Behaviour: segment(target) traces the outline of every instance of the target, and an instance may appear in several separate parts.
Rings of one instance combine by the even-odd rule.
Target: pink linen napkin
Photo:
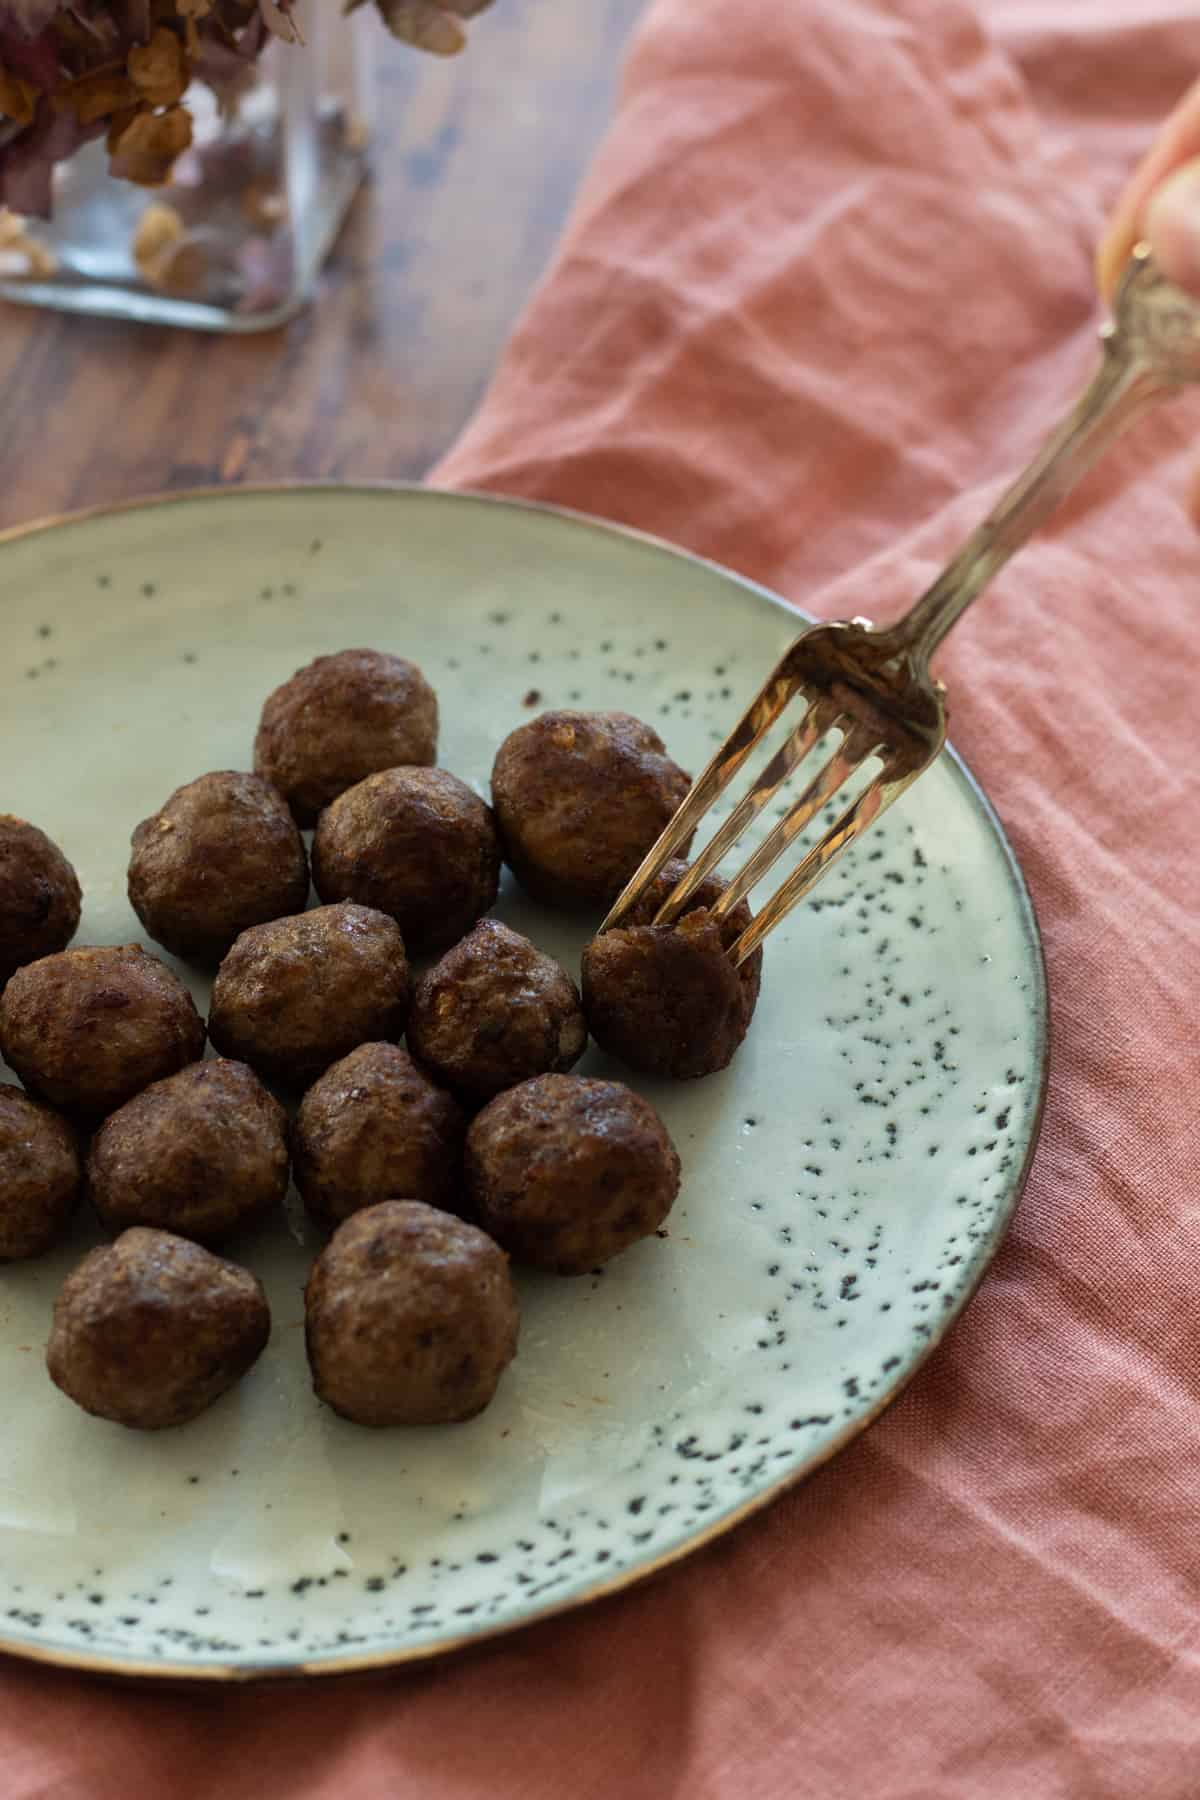
[[[1055,1061],[1043,1146],[1012,1232],[971,1310],[898,1405],[845,1455],[763,1517],[658,1583],[462,1662],[386,1679],[293,1691],[135,1692],[9,1663],[0,1670],[0,1754],[6,1800],[259,1795],[531,1800],[842,1800],[1192,1800],[1200,1790],[1200,1213],[1195,1169],[1200,1158],[1200,864],[1196,856],[1200,547],[1179,506],[1196,410],[1186,401],[1143,425],[952,638],[943,669],[955,699],[953,735],[999,806],[1032,883],[1046,938],[1054,1009]],[[615,126],[588,179],[555,264],[527,310],[480,413],[435,479],[561,502],[652,530],[765,581],[817,614],[889,613],[911,597],[1071,397],[1093,354],[1092,250],[1117,183],[1200,62],[1200,22],[1180,0],[887,0],[655,0],[632,53]]]

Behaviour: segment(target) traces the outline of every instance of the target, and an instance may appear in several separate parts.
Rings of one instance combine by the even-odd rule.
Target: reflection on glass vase
[[[372,124],[368,35],[374,23],[363,10],[343,18],[339,0],[309,0],[293,9],[303,43],[270,41],[237,90],[218,97],[197,79],[185,95],[193,121],[193,142],[175,164],[170,185],[150,190],[112,176],[104,140],[86,145],[54,170],[52,219],[43,222],[0,211],[0,296],[71,311],[221,331],[248,332],[277,326],[305,304],[365,171]]]

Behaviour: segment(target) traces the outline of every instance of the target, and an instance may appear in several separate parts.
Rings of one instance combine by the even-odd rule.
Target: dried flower
[[[189,82],[189,68],[180,39],[165,26],[159,26],[153,33],[148,45],[131,48],[127,61],[128,74],[142,101],[152,106],[173,106],[182,99]]]
[[[464,47],[467,38],[460,22],[486,9],[492,0],[376,0],[377,7],[393,36],[418,48],[437,55],[454,55]],[[347,0],[345,11],[353,11],[366,0]]]
[[[438,55],[454,54],[461,50],[466,39],[458,19],[434,0],[379,0],[380,10],[392,34],[399,39]]]
[[[163,254],[175,246],[185,233],[185,224],[177,210],[165,203],[153,202],[143,210],[131,244],[134,260],[146,276]]]
[[[32,85],[11,74],[0,64],[0,117],[20,125],[32,124],[36,105],[37,91]]]
[[[79,123],[85,125],[107,120],[115,114],[137,106],[139,99],[138,90],[120,65],[111,65],[80,77],[51,95],[51,104],[57,112],[72,111]]]
[[[0,277],[22,279],[45,278],[54,274],[57,260],[50,251],[26,230],[24,222],[16,215],[0,207]]]
[[[175,161],[192,141],[192,118],[182,106],[174,106],[161,113],[147,110],[137,111],[118,129],[109,130],[110,171],[116,176],[144,186],[160,186],[168,180]]]
[[[202,293],[209,271],[209,256],[203,233],[189,232],[181,215],[171,206],[153,201],[142,214],[131,245],[134,261],[144,282],[152,289],[178,297],[191,298]]]
[[[0,0],[0,205],[27,216],[50,216],[52,168],[92,139],[107,134],[112,174],[148,186],[169,180],[174,161],[192,142],[185,95],[194,79],[210,87],[224,109],[231,109],[252,79],[255,62],[272,36],[298,46],[303,40],[292,14],[293,0]],[[388,27],[399,38],[436,54],[453,54],[466,42],[462,22],[483,10],[490,0],[373,0]],[[347,12],[368,0],[346,0]]]

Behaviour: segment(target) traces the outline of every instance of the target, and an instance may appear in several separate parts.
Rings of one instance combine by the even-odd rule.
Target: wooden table
[[[379,135],[372,184],[361,193],[326,270],[316,302],[284,330],[247,338],[228,338],[49,313],[0,303],[0,528],[78,506],[197,484],[305,477],[346,479],[419,477],[452,441],[478,401],[519,309],[547,261],[581,175],[607,122],[621,53],[644,0],[496,0],[495,10],[476,21],[466,54],[438,63],[379,35]]]

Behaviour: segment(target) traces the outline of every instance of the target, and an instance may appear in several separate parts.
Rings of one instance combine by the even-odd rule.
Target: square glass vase
[[[53,216],[48,222],[0,214],[0,295],[10,300],[80,313],[224,332],[249,333],[279,326],[305,306],[366,170],[372,127],[369,32],[381,29],[372,7],[342,17],[338,0],[307,0],[293,10],[303,43],[270,42],[256,63],[248,87],[223,107],[207,87],[194,81],[184,99],[194,123],[192,146],[178,159],[169,185],[151,190],[112,177],[103,140],[91,143],[54,171]]]

